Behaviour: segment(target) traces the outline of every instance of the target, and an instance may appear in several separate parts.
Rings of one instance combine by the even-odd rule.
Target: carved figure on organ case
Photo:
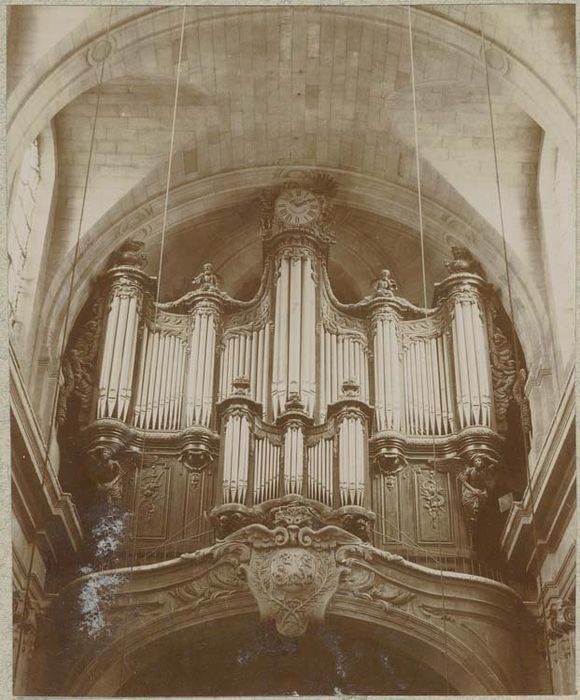
[[[117,508],[122,505],[124,494],[124,482],[126,478],[127,467],[117,460],[112,458],[115,456],[115,449],[109,446],[98,446],[88,452],[91,462],[89,465],[89,474],[96,484],[97,494],[97,498],[109,506]]]
[[[374,281],[373,286],[375,291],[375,295],[380,296],[393,296],[394,292],[399,288],[391,272],[387,269],[383,269],[381,272],[380,277]]]
[[[458,475],[458,479],[461,483],[461,488],[462,503],[467,521],[468,529],[472,534],[474,526],[477,522],[481,506],[486,500],[488,495],[485,486],[484,477],[482,471],[476,464],[472,464]]]
[[[56,422],[58,426],[62,425],[66,419],[70,400],[74,398],[78,399],[78,408],[85,413],[89,408],[96,379],[94,372],[99,346],[99,338],[101,330],[102,306],[102,298],[99,294],[91,303],[89,319],[81,326],[78,335],[74,335],[72,341],[64,355],[61,367],[62,381],[59,393],[56,416]]]
[[[450,273],[461,273],[466,272],[476,274],[483,276],[483,270],[480,264],[466,248],[459,246],[451,246],[452,259],[445,262],[445,265]]]
[[[147,258],[143,251],[145,246],[144,242],[131,239],[129,239],[120,246],[118,250],[113,253],[110,259],[110,263],[113,265],[126,265],[143,269],[147,263]]]
[[[222,282],[221,278],[215,272],[212,263],[204,263],[202,272],[193,278],[192,279],[192,285],[202,291],[210,291],[221,287]]]

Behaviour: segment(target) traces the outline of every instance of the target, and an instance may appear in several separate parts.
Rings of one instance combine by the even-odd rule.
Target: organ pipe
[[[193,315],[193,325],[190,342],[190,360],[188,370],[186,392],[186,425],[200,425],[209,427],[212,417],[212,409],[214,401],[213,390],[218,311],[213,305],[205,304],[196,309]],[[239,354],[239,343],[235,353]]]
[[[223,471],[222,490],[224,503],[245,503],[247,493],[249,472],[251,423],[248,415],[241,411],[234,411],[226,417],[223,438]]]
[[[254,502],[257,503],[263,502],[277,497],[279,492],[280,447],[273,444],[267,437],[255,439],[254,476]]]
[[[125,267],[122,273],[114,274],[109,293],[109,301],[106,318],[100,373],[98,386],[97,418],[111,417],[126,421],[131,400],[141,313],[143,305],[143,280],[140,271]]]
[[[454,364],[454,377],[456,389],[456,403],[460,428],[477,425],[489,427],[493,426],[492,417],[492,391],[486,329],[483,307],[476,284],[469,285],[463,280],[458,288],[453,288],[450,294],[450,319]]]
[[[332,332],[323,327],[320,336],[320,366],[319,375],[321,379],[321,384],[319,392],[321,420],[325,419],[329,405],[338,401],[342,393],[342,387],[345,381],[354,381],[359,387],[361,400],[369,402],[368,375],[368,355],[366,346],[361,338],[356,336]]]
[[[180,426],[184,371],[186,355],[185,340],[179,335],[152,329],[146,325],[143,332],[134,415],[134,423],[137,427],[150,430],[177,430]]]
[[[278,275],[276,280],[272,391],[273,414],[275,419],[284,411],[286,403],[291,396],[298,396],[308,415],[313,416],[316,387],[315,383],[316,313],[316,285],[313,273],[312,260],[308,254],[291,252],[280,257],[278,264]]]
[[[454,431],[454,415],[455,407],[451,395],[452,388],[451,382],[449,350],[445,328],[440,328],[436,334],[430,333],[422,338],[415,333],[407,339],[402,359],[404,410],[406,432],[411,435],[445,435]]]
[[[365,438],[365,416],[358,411],[347,411],[338,417],[338,448],[339,470],[339,488],[341,505],[356,505],[360,506],[364,505],[365,489],[366,461]]]
[[[308,447],[308,480],[307,497],[324,503],[328,505],[332,505],[333,492],[333,440],[328,438],[321,438],[318,442],[313,445]]]
[[[302,494],[304,466],[304,437],[303,426],[297,421],[292,421],[287,424],[284,434],[284,494]]]
[[[222,341],[218,387],[218,401],[222,401],[234,394],[234,381],[244,376],[250,383],[250,396],[255,401],[262,404],[262,413],[264,418],[269,402],[269,394],[268,377],[269,369],[270,323],[266,323],[261,327],[249,331],[228,333]]]
[[[373,352],[375,360],[374,371],[374,386],[377,430],[401,430],[401,417],[402,398],[401,391],[401,365],[399,344],[396,331],[396,317],[381,313],[376,313],[373,323]]]

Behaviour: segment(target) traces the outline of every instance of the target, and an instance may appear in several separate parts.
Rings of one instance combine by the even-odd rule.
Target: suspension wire
[[[160,252],[153,319],[153,328],[156,327],[158,315],[163,267],[168,213],[169,195],[170,189],[177,114],[184,39],[186,13],[187,5],[183,5],[178,58],[177,64],[171,133],[169,149],[168,162],[161,235]],[[128,603],[123,626],[126,632],[130,614],[133,595],[132,584],[137,553],[137,540],[139,512],[137,497],[137,487],[140,475],[143,470],[146,450],[146,432],[143,430],[143,434],[139,474],[135,475],[134,496],[135,513],[133,521],[131,554],[128,581],[126,581],[128,592]],[[125,673],[127,669],[127,636],[125,632],[123,640],[120,686],[121,689],[125,680]]]
[[[516,372],[516,381],[521,381],[520,371],[521,367],[515,324],[515,316],[507,242],[503,212],[504,211],[499,173],[498,152],[486,49],[486,38],[483,26],[483,15],[480,9],[479,13],[482,56],[485,76],[495,174],[497,198],[508,299],[511,330],[512,347]],[[537,550],[539,539],[537,528],[535,498],[533,491],[532,480],[528,456],[530,441],[524,425],[523,416],[524,395],[521,401],[516,400],[519,406],[520,420],[520,425],[523,441],[526,470],[528,483],[526,489],[529,493],[530,505],[530,521],[534,542],[533,556],[537,572],[539,587],[539,600],[542,613],[544,638],[551,691],[554,692],[554,684],[552,662],[550,653],[546,606],[544,598],[544,583],[540,565],[537,558]],[[526,501],[524,492],[522,501]]]
[[[422,203],[421,173],[420,162],[420,148],[418,122],[418,115],[416,95],[416,84],[414,60],[412,20],[411,4],[407,5],[408,13],[408,20],[412,93],[413,109],[413,121],[415,145],[415,155],[420,242],[423,296],[423,306],[426,320],[428,316],[428,307],[427,296],[424,225]],[[444,651],[444,674],[447,696],[450,690],[449,677],[448,648],[447,621],[445,589],[445,583],[442,562],[442,552],[440,514],[437,510],[435,520],[437,527],[442,611],[442,624]],[[436,461],[435,426],[433,426],[432,459],[432,475],[436,496],[438,492]]]
[[[45,448],[41,472],[40,487],[43,491],[48,476],[50,457],[50,452],[55,431],[52,429],[55,423],[60,391],[60,380],[64,356],[66,348],[76,274],[85,209],[95,141],[96,127],[99,113],[104,72],[107,56],[101,61],[100,73],[98,77],[96,101],[92,124],[89,151],[85,174],[78,227],[75,240],[73,258],[68,292],[63,323],[61,343],[57,366],[56,382],[45,440]],[[29,559],[26,571],[26,581],[22,605],[21,616],[22,621],[20,625],[17,648],[14,656],[13,669],[13,677],[16,678],[19,664],[22,653],[26,614],[30,604],[31,590],[31,583],[36,552],[38,548],[41,529],[37,524],[33,534]],[[109,8],[106,33],[104,41],[108,42],[110,34],[113,4]]]

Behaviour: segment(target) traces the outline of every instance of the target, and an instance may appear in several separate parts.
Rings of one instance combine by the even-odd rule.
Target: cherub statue
[[[459,246],[451,246],[452,259],[445,262],[445,265],[451,274],[466,272],[482,274],[482,270],[480,265],[473,256],[466,248]]]
[[[202,272],[192,279],[192,284],[196,287],[198,287],[200,291],[207,291],[216,289],[221,286],[221,278],[215,274],[213,266],[211,263],[204,263]]]
[[[396,282],[389,269],[383,269],[380,274],[380,277],[373,282],[373,286],[375,291],[375,295],[386,296],[392,296],[398,287]]]

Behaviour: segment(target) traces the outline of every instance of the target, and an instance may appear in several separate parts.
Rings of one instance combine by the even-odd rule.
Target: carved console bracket
[[[349,525],[364,532],[373,515],[360,508],[355,510],[344,508],[333,512],[316,502],[292,497],[278,500],[251,509],[230,504],[213,510],[210,517],[218,529],[242,526],[217,546],[216,551],[231,552],[234,545],[240,562],[240,569],[245,575],[248,586],[256,601],[262,620],[273,620],[279,633],[288,637],[303,636],[309,624],[323,621],[326,609],[342,578],[350,576],[351,588],[356,578],[352,570],[353,557],[368,558],[371,548],[358,537],[343,528]]]

